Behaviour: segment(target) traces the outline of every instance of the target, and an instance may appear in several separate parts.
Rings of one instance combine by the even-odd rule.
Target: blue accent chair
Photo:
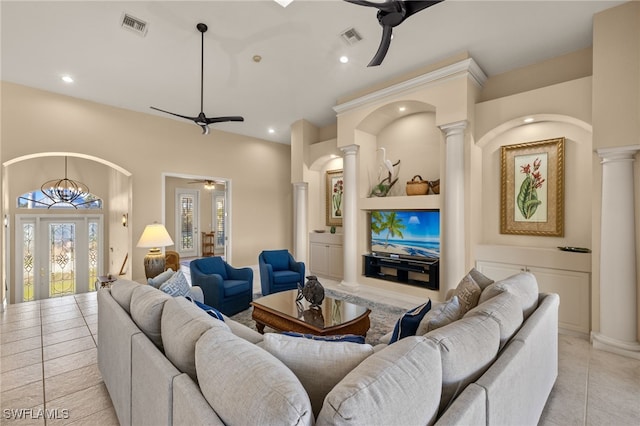
[[[305,266],[303,262],[297,262],[287,250],[265,250],[259,254],[259,266],[261,282],[262,295],[265,296],[269,294],[298,288],[298,283],[304,285],[305,273]]]
[[[200,287],[203,291],[205,304],[217,309],[227,316],[231,316],[249,308],[252,301],[253,289],[253,270],[249,268],[235,268],[226,263],[220,256],[196,259],[190,262],[190,268],[192,285]]]

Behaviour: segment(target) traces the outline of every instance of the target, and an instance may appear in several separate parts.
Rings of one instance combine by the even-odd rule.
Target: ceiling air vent
[[[146,35],[147,31],[148,24],[145,22],[126,13],[122,14],[121,27],[127,29],[143,37]]]
[[[349,28],[341,33],[340,36],[348,45],[352,45],[362,40],[362,36],[359,34],[355,28]]]

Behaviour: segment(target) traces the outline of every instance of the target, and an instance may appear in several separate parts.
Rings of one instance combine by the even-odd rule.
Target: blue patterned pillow
[[[187,280],[182,271],[178,271],[159,287],[160,290],[174,297],[179,296],[188,296],[190,293],[190,286]]]
[[[191,297],[189,296],[184,297],[191,302],[195,304],[202,309],[212,317],[224,322],[224,317],[222,313],[218,310],[203,303],[199,302],[195,300]]]
[[[299,337],[314,340],[320,341],[339,342],[349,342],[353,343],[364,344],[365,340],[364,336],[356,335],[352,334],[336,335],[322,336],[318,336],[310,334],[306,334],[295,332],[282,332],[281,334],[293,337]]]
[[[388,344],[391,344],[403,338],[410,336],[414,336],[422,319],[431,308],[431,302],[430,298],[427,302],[407,312],[400,318],[396,324],[391,338]]]

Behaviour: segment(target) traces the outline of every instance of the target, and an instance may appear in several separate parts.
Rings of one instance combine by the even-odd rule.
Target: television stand
[[[368,277],[417,286],[433,290],[439,290],[439,259],[412,260],[399,258],[393,258],[385,256],[369,255],[363,255],[364,267],[364,275]]]

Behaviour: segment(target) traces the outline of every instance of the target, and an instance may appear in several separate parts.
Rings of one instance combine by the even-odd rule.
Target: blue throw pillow
[[[281,334],[293,337],[297,337],[320,341],[337,342],[349,342],[353,343],[364,344],[365,340],[364,336],[356,335],[352,334],[336,335],[322,336],[318,336],[310,334],[306,334],[295,332],[282,332]]]
[[[224,318],[222,313],[218,310],[214,308],[202,303],[195,300],[189,296],[186,296],[185,298],[195,304],[202,309],[212,317],[224,322]]]
[[[431,308],[431,301],[430,298],[427,302],[407,312],[400,318],[396,324],[391,338],[388,344],[391,344],[403,338],[415,335],[421,320],[422,320],[425,315]]]

